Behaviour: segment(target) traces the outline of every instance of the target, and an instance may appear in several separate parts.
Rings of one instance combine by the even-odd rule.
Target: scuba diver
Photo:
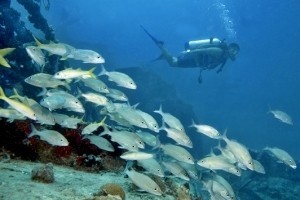
[[[200,68],[200,73],[198,78],[198,82],[201,83],[202,81],[202,70],[209,70],[217,68],[217,73],[221,72],[229,57],[233,62],[238,54],[240,49],[238,44],[234,43],[226,44],[225,40],[221,40],[217,38],[213,38],[186,42],[185,47],[185,51],[181,52],[181,54],[177,57],[172,56],[167,50],[164,46],[163,42],[158,40],[154,37],[142,26],[141,27],[150,38],[151,38],[161,51],[161,56],[153,61],[165,59],[171,67],[188,68]]]

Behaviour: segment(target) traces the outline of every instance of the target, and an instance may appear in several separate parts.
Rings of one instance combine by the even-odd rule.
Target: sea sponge
[[[108,183],[104,185],[100,188],[100,191],[98,195],[101,196],[105,195],[106,196],[117,196],[121,197],[122,200],[125,200],[126,194],[125,196],[125,191],[123,189],[119,184],[112,183]]]

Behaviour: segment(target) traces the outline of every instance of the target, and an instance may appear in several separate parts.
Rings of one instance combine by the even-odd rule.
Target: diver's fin
[[[161,55],[154,59],[150,60],[150,62],[154,62],[165,59],[164,55],[162,53]]]
[[[154,36],[152,36],[141,24],[140,26],[144,31],[152,40],[160,49],[162,45],[163,47],[164,43],[165,42],[157,40]]]

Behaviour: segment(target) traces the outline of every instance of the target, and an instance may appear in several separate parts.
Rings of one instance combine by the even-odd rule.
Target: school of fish
[[[196,183],[202,186],[210,195],[211,199],[237,199],[234,191],[229,182],[217,172],[222,171],[235,176],[242,176],[245,169],[265,174],[265,170],[262,164],[251,157],[248,147],[234,140],[228,138],[226,133],[222,134],[215,128],[206,124],[196,124],[193,119],[189,129],[195,128],[198,133],[220,142],[216,148],[219,153],[212,152],[204,158],[195,159],[189,151],[194,146],[187,131],[179,119],[170,113],[163,111],[163,106],[159,105],[158,109],[151,112],[146,112],[139,109],[138,105],[130,106],[126,93],[127,89],[135,90],[137,86],[133,79],[126,74],[114,71],[107,71],[104,66],[105,60],[100,54],[92,50],[78,49],[63,43],[55,43],[43,44],[33,36],[36,46],[26,46],[25,49],[31,59],[39,66],[40,73],[33,74],[24,80],[24,84],[29,84],[32,88],[42,90],[36,97],[21,96],[16,89],[12,96],[7,96],[4,88],[0,87],[0,100],[6,102],[7,107],[0,109],[0,117],[5,118],[9,121],[30,119],[32,120],[30,137],[38,137],[53,146],[68,146],[69,142],[62,134],[48,128],[57,124],[64,128],[77,129],[79,124],[83,124],[82,139],[87,139],[101,150],[112,152],[116,151],[110,141],[118,143],[118,148],[123,149],[124,153],[120,157],[128,162],[125,172],[133,183],[142,190],[154,195],[163,195],[163,189],[147,174],[152,174],[162,178],[169,177],[183,181]],[[67,68],[52,74],[47,74],[43,72],[47,57],[45,53],[59,55],[62,60],[69,59],[79,60],[84,63],[101,64],[101,70],[100,74],[94,74],[96,67],[85,70],[78,68]],[[264,150],[281,162],[295,170],[297,166],[292,157],[285,151],[277,147],[266,147]],[[90,121],[83,121],[87,108],[84,102],[89,102],[104,117]],[[291,117],[283,111],[277,110],[270,110],[274,117],[287,124],[293,125]],[[15,50],[13,48],[0,49],[0,65],[10,68],[9,62],[3,57]],[[174,142],[164,144],[160,142],[160,137],[169,137]],[[103,78],[104,76],[118,88],[109,88]],[[101,126],[105,129],[100,135],[93,134]],[[34,126],[38,123],[48,127],[39,130]],[[143,168],[142,172],[134,168],[132,162]],[[109,135],[110,140],[105,139],[103,135]],[[214,173],[205,173],[209,169]],[[161,119],[161,126],[156,120]]]

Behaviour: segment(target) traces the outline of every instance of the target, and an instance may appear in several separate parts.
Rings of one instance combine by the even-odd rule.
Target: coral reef
[[[32,170],[32,174],[31,179],[34,181],[46,183],[53,183],[55,179],[54,177],[53,164],[51,163],[49,163],[45,165],[44,166],[35,168]]]

